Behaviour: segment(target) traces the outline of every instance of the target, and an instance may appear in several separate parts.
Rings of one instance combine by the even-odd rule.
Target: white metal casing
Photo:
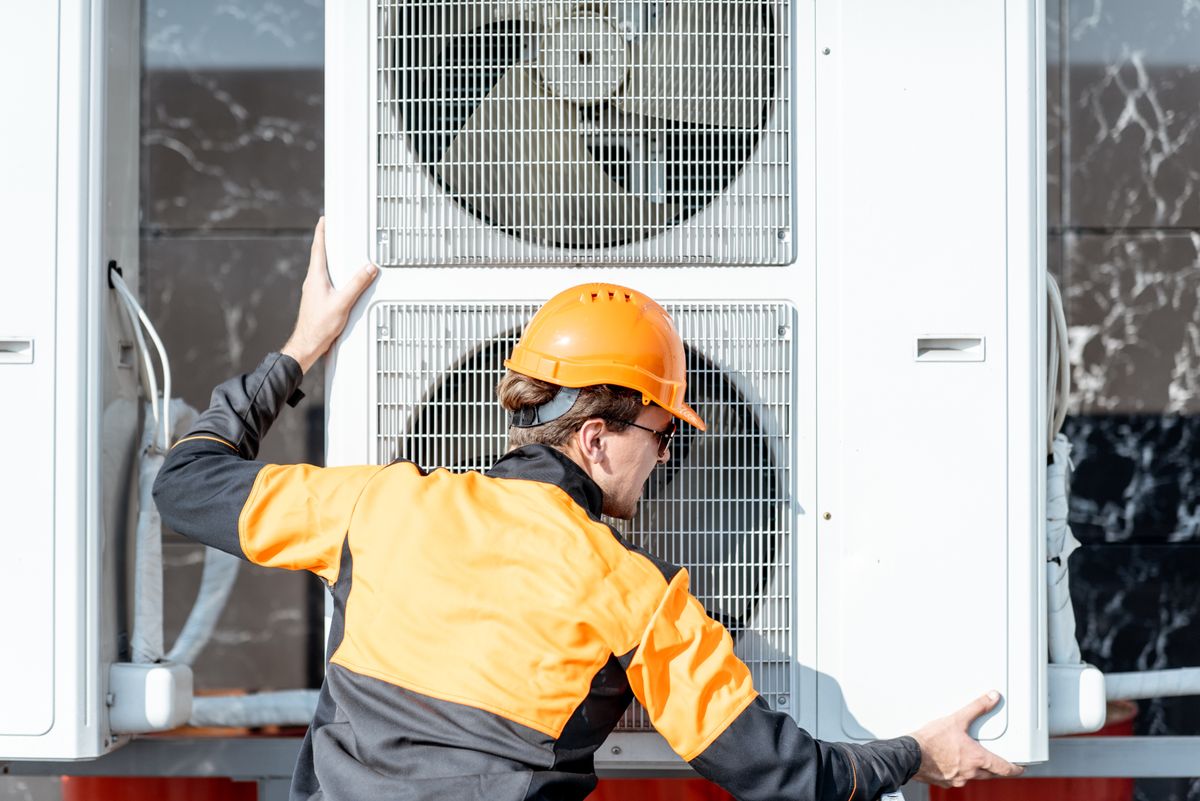
[[[407,301],[541,301],[569,285],[598,279],[630,285],[664,302],[785,300],[796,309],[793,426],[795,668],[789,709],[801,725],[825,739],[865,739],[903,734],[995,687],[1006,703],[975,730],[988,747],[1014,761],[1035,762],[1047,758],[1042,510],[1043,298],[1042,4],[1006,4],[990,0],[898,6],[870,0],[828,5],[791,5],[791,149],[794,263],[783,267],[637,267],[631,265],[387,268],[354,314],[333,358],[328,380],[327,458],[330,465],[373,461],[372,308]],[[328,252],[335,283],[377,255],[375,237],[375,24],[368,4],[329,4],[326,13],[326,195]],[[621,757],[602,749],[598,757],[609,767],[659,759],[665,746],[652,735],[617,734]],[[942,340],[978,337],[978,359],[918,360],[914,349],[920,337]]]
[[[0,359],[0,419],[4,420],[6,447],[0,466],[5,512],[0,534],[9,572],[0,589],[0,625],[9,648],[0,666],[0,759],[74,759],[97,756],[113,747],[106,714],[107,666],[116,657],[116,584],[121,581],[117,550],[128,523],[130,480],[138,426],[135,372],[118,366],[123,330],[104,277],[106,260],[117,260],[136,287],[137,83],[137,3],[96,1],[22,5],[0,35],[0,81],[5,109],[19,110],[20,122],[5,126],[0,214],[10,232],[0,297],[0,357],[20,352],[28,341],[27,359]]]

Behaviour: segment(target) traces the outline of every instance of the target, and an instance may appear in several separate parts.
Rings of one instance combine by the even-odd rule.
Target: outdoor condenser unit
[[[0,102],[6,114],[0,160],[0,215],[5,227],[5,255],[0,268],[0,409],[5,437],[0,476],[3,516],[0,537],[6,575],[0,585],[0,631],[4,640],[0,669],[0,759],[72,759],[98,756],[122,741],[111,734],[109,666],[121,656],[120,631],[129,611],[126,566],[133,560],[125,537],[137,509],[133,496],[135,460],[141,423],[132,337],[107,278],[107,262],[117,261],[130,285],[137,286],[138,52],[139,4],[125,0],[19,4],[0,29]]]
[[[766,701],[824,739],[859,740],[903,734],[995,687],[1006,702],[975,730],[988,747],[1017,762],[1048,757],[1043,583],[1044,379],[1042,12],[1041,3],[748,0],[585,1],[379,0],[327,4],[326,187],[329,251],[336,281],[371,259],[385,269],[339,345],[328,388],[328,463],[384,463],[403,456],[428,467],[485,468],[504,451],[505,421],[492,394],[508,351],[537,305],[566,286],[596,279],[634,286],[666,304],[688,345],[690,401],[710,424],[708,434],[685,430],[625,532],[635,541],[690,570],[694,591],[713,616],[727,624]],[[660,764],[671,755],[635,709],[599,757],[602,768]]]

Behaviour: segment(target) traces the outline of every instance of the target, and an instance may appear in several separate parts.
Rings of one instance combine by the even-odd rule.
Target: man
[[[652,300],[623,287],[594,283],[563,292],[538,311],[512,355],[497,394],[512,415],[511,450],[486,473],[425,472],[413,464],[327,468],[256,463],[259,443],[285,402],[296,403],[302,375],[330,348],[377,269],[370,265],[336,291],[326,275],[323,221],[317,227],[295,331],[280,353],[269,355],[255,371],[222,384],[191,432],[174,446],[156,482],[155,496],[164,520],[177,531],[261,565],[313,571],[329,584],[335,603],[325,683],[294,774],[292,798],[453,800],[582,799],[594,788],[593,754],[636,696],[668,743],[701,774],[743,799],[870,799],[915,778],[955,786],[975,777],[1020,773],[966,735],[968,724],[999,701],[994,692],[907,737],[861,745],[818,742],[759,699],[725,629],[707,615],[689,591],[687,574],[624,541],[600,516],[631,517],[651,470],[668,460],[676,418],[703,429],[703,421],[685,404],[684,348],[667,314]]]

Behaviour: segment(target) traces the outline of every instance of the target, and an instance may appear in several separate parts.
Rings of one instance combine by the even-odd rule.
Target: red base
[[[734,801],[733,797],[716,786],[703,779],[605,779],[600,781],[596,791],[588,797],[589,801]]]
[[[258,790],[256,782],[236,782],[227,778],[111,777],[75,777],[67,776],[62,778],[61,787],[63,801],[257,801]]]

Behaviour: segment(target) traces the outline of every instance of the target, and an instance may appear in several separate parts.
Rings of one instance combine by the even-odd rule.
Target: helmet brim
[[[673,415],[701,431],[706,431],[706,425],[702,418],[688,405],[684,403],[677,409],[666,409]]]

